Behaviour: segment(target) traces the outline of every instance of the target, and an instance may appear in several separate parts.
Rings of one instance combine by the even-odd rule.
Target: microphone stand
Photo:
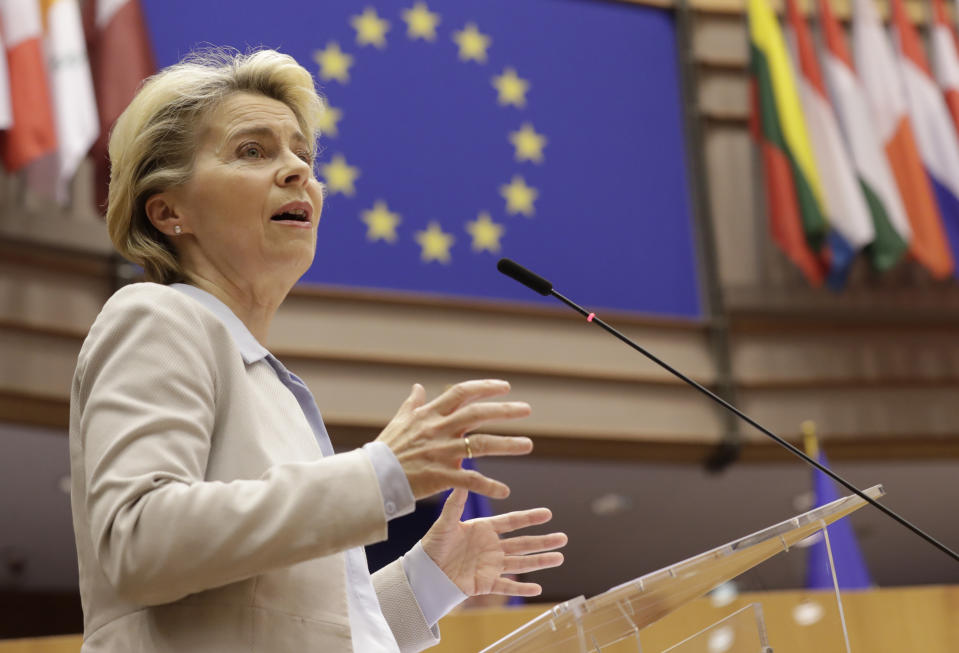
[[[836,482],[958,562],[959,557],[957,553],[892,510],[877,502],[846,480],[757,422],[737,408],[656,356],[590,312],[553,289],[550,282],[509,259],[501,259],[497,266],[498,270],[525,285],[541,295],[554,297],[587,319],[587,322],[595,324],[647,358],[725,408],[773,440],[782,447],[828,476]]]

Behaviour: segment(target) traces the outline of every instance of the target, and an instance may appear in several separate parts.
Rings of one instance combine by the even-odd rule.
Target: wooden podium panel
[[[843,593],[843,602],[853,653],[898,653],[916,651],[927,653],[955,653],[959,648],[959,586],[924,586],[920,587],[880,589]],[[661,651],[690,633],[704,628],[744,606],[756,602],[761,603],[771,646],[776,653],[838,653],[842,648],[842,637],[834,593],[830,591],[745,592],[727,605],[716,607],[707,597],[694,601],[643,631],[644,653]],[[479,650],[540,614],[549,606],[537,605],[512,610],[494,609],[463,611],[451,614],[441,621],[442,641],[430,653],[460,653]],[[809,606],[814,603],[822,609],[822,619],[806,627],[796,622],[795,613],[798,606]],[[0,653],[7,653],[1,646]]]

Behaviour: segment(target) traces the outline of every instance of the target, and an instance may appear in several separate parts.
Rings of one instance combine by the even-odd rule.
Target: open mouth
[[[272,216],[271,221],[292,221],[309,223],[309,218],[306,211],[302,209],[293,209],[288,211],[284,211]]]

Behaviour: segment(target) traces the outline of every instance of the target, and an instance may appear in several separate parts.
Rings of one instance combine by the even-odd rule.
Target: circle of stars
[[[366,240],[394,244],[399,240],[398,227],[404,221],[399,214],[390,210],[385,199],[376,199],[372,207],[360,213],[360,219],[366,226]],[[467,22],[463,27],[452,31],[451,38],[457,49],[458,59],[465,64],[486,65],[493,39],[473,22]],[[361,13],[351,16],[349,22],[354,31],[357,46],[385,50],[392,25],[371,7],[365,7]],[[438,221],[432,219],[425,229],[415,231],[414,238],[421,250],[422,262],[451,263],[450,251],[457,238],[453,234],[445,232]],[[500,108],[526,109],[530,83],[512,67],[507,67],[490,79]],[[522,175],[516,174],[498,188],[506,214],[533,218],[539,191],[528,185]],[[411,6],[401,10],[400,15],[406,26],[406,37],[413,41],[437,42],[441,17],[421,1],[417,1]],[[494,221],[489,211],[483,210],[463,227],[470,238],[472,252],[499,253],[506,228]],[[321,50],[314,51],[314,60],[318,67],[318,77],[325,82],[349,83],[354,57],[342,50],[337,42],[331,41]],[[506,136],[512,146],[516,163],[542,164],[548,139],[527,121]],[[342,153],[334,153],[329,163],[317,166],[329,193],[354,196],[356,181],[361,175],[358,167],[349,164]],[[344,117],[343,109],[327,105],[319,125],[321,134],[334,139],[339,135],[339,126]]]

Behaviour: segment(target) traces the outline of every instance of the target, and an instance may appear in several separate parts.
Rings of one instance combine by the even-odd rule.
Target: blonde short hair
[[[311,75],[290,56],[271,50],[261,50],[247,54],[225,49],[212,49],[193,53],[182,61],[149,78],[117,121],[110,136],[109,147],[111,170],[106,220],[111,241],[121,255],[144,268],[149,280],[167,284],[185,279],[175,248],[165,235],[153,226],[146,214],[145,203],[153,195],[186,182],[192,175],[199,129],[205,116],[226,98],[237,92],[257,93],[282,102],[290,107],[304,134],[310,136],[311,154],[315,154],[319,120],[323,110],[323,102],[317,92]]]

